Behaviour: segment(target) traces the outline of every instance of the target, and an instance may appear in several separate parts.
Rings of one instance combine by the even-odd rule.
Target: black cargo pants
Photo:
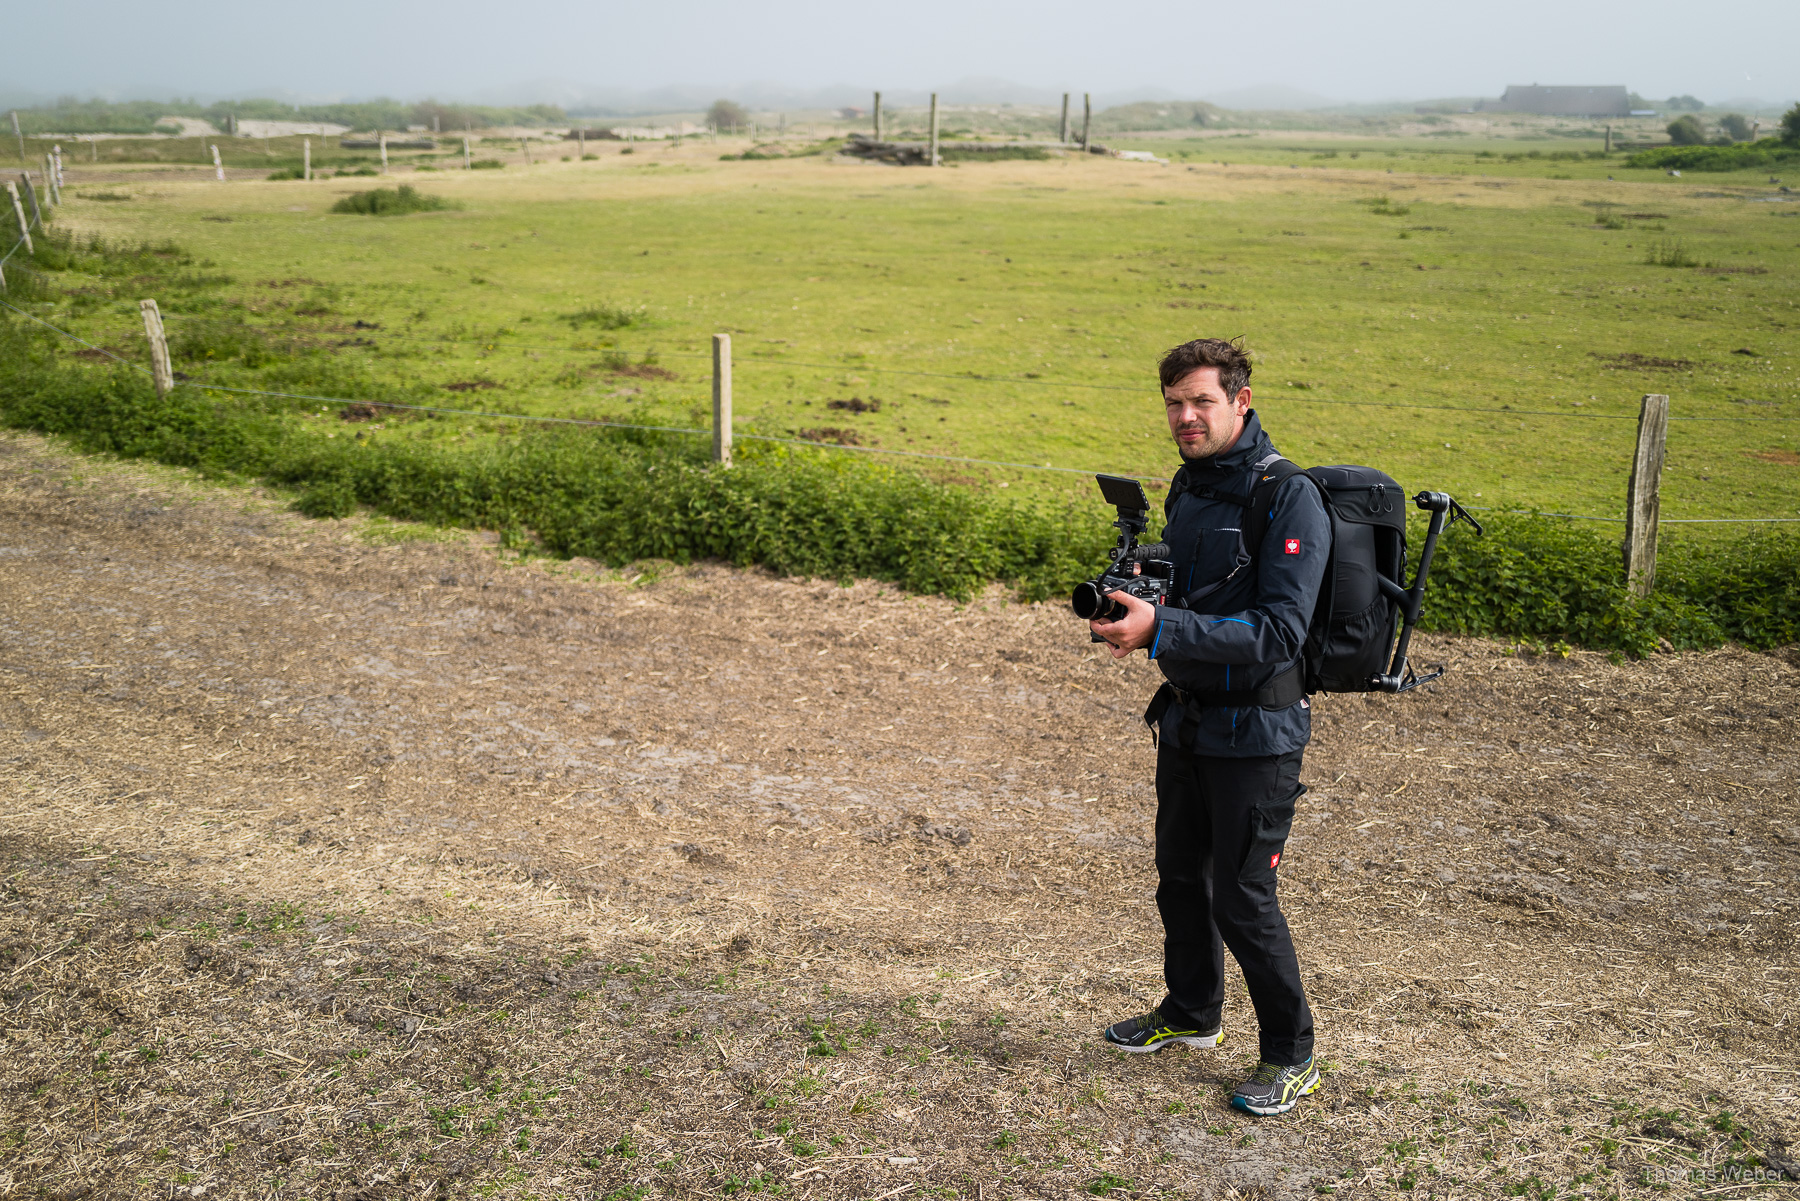
[[[1274,756],[1223,758],[1192,754],[1164,738],[1158,754],[1155,858],[1159,876],[1157,900],[1165,931],[1165,977],[1168,994],[1161,1007],[1169,1019],[1206,1031],[1220,1024],[1223,1001],[1223,948],[1228,946],[1242,970],[1259,1023],[1261,1060],[1283,1065],[1303,1064],[1313,1053],[1314,1026],[1300,977],[1294,943],[1276,897],[1279,866],[1300,793],[1301,750]]]

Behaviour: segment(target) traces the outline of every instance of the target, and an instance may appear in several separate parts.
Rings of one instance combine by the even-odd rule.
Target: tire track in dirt
[[[199,487],[173,473],[95,464],[19,437],[0,442],[0,816],[7,890],[0,900],[0,1012],[11,1183],[118,1191],[134,1180],[257,1196],[277,1177],[313,1195],[399,1195],[423,1188],[632,1196],[788,1189],[829,1197],[935,1188],[1034,1197],[1086,1187],[1300,1196],[1316,1181],[1357,1192],[1431,1180],[1448,1192],[1591,1174],[1633,1192],[1646,1165],[1779,1158],[1794,1128],[1791,971],[1799,848],[1791,662],[1732,650],[1615,666],[1594,655],[1541,659],[1477,641],[1422,640],[1453,672],[1427,694],[1322,699],[1284,891],[1332,1068],[1321,1096],[1282,1122],[1248,1124],[1221,1102],[1254,1050],[1241,986],[1230,994],[1225,1051],[1121,1061],[1093,1044],[1096,1029],[1160,994],[1149,840],[1151,750],[1137,718],[1154,669],[1101,661],[1061,606],[952,605],[861,582],[847,589],[700,564],[635,580],[588,565],[511,561],[481,544],[369,545],[360,522],[307,523],[250,494]]]

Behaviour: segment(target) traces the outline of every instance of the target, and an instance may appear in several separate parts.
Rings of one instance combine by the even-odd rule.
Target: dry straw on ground
[[[1325,1087],[1286,1119],[1249,1121],[1223,1103],[1256,1045],[1242,988],[1231,992],[1222,1051],[1119,1058],[1095,1043],[1097,1028],[1158,998],[1147,741],[1138,717],[1153,669],[1101,661],[1065,611],[989,598],[972,606],[702,566],[644,574],[508,559],[475,542],[403,541],[384,523],[305,523],[263,500],[197,486],[174,473],[83,463],[28,438],[5,439],[0,457],[0,1195],[75,1197],[899,1197],[1652,1195],[1645,1172],[1715,1173],[1675,1193],[1744,1185],[1732,1171],[1793,1164],[1795,1117],[1795,664],[1732,650],[1613,666],[1597,656],[1537,657],[1479,641],[1425,640],[1451,674],[1409,698],[1323,698],[1283,889],[1319,1020]]]

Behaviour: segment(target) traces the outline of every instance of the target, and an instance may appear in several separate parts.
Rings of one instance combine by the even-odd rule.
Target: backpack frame
[[[1206,486],[1186,489],[1201,497],[1238,504],[1245,508],[1245,550],[1259,562],[1278,489],[1294,475],[1304,475],[1319,493],[1331,524],[1331,548],[1302,656],[1305,692],[1404,692],[1441,677],[1444,666],[1420,677],[1407,659],[1410,640],[1419,617],[1431,563],[1443,529],[1461,519],[1481,534],[1481,525],[1446,492],[1421,491],[1412,498],[1414,505],[1432,514],[1412,585],[1404,585],[1406,566],[1405,494],[1397,482],[1374,468],[1350,465],[1305,468],[1274,454],[1252,465],[1259,475],[1248,496]]]

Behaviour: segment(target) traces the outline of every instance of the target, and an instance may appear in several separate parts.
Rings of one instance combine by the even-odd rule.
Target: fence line
[[[231,387],[184,379],[175,385],[199,390],[344,405],[360,405],[429,414],[589,427],[626,429],[710,437],[714,431],[687,427],[666,427],[591,419],[566,418],[457,409]],[[734,434],[734,439],[794,445],[822,450],[838,450],[1035,471],[1045,471],[1086,476],[1102,473],[1085,470],[873,447],[849,446],[767,435]],[[106,355],[143,374],[151,374],[144,368],[1,300],[1,305],[67,338]],[[1465,507],[1475,511],[1544,516],[1624,524],[1624,518],[1521,509],[1503,509],[1471,505]],[[1659,518],[1659,524],[1741,524],[1800,523],[1800,517],[1765,517],[1759,518],[1691,519]],[[1147,474],[1128,477],[1155,483],[1167,482],[1168,477]]]
[[[1125,392],[1142,395],[1150,391],[1149,386],[1108,385],[1017,376],[935,372],[861,364],[830,364],[747,355],[734,356],[734,363],[813,368],[833,372],[861,371],[913,377],[975,382],[1008,382],[1060,388]],[[1328,405],[1462,413],[1489,413],[1502,415],[1636,421],[1636,414],[1612,414],[1450,405],[1432,405],[1350,400],[1264,393],[1264,399]],[[1671,421],[1698,422],[1800,422],[1800,415],[1783,417],[1730,416],[1726,417],[1671,417]],[[462,340],[420,337],[381,331],[382,338],[430,345],[479,346],[485,339]],[[609,348],[580,349],[576,347],[539,344],[509,343],[505,349],[545,351],[575,355],[602,353]],[[661,357],[710,360],[709,354],[651,349]],[[207,322],[221,326],[230,323],[198,315],[171,315],[174,320]]]

